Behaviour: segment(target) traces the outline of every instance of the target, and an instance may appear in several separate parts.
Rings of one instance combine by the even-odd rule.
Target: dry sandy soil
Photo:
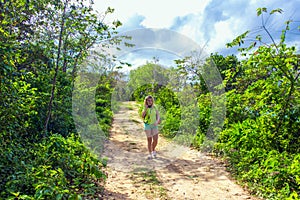
[[[119,112],[115,114],[112,128],[110,138],[105,144],[103,156],[108,158],[108,166],[106,170],[108,175],[104,192],[103,199],[132,199],[136,200],[151,199],[202,200],[233,200],[258,199],[251,196],[248,192],[238,185],[234,181],[226,170],[223,162],[217,159],[205,154],[189,148],[177,145],[159,136],[159,142],[157,148],[158,155],[156,159],[147,160],[146,137],[143,128],[143,124],[141,119],[138,114],[138,105],[134,102],[124,102]]]

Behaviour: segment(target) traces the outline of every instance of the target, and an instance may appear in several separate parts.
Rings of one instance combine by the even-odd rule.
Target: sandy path
[[[226,171],[223,163],[211,157],[204,154],[188,148],[179,146],[160,137],[157,149],[158,153],[157,159],[147,160],[146,137],[143,131],[143,125],[137,111],[138,107],[134,102],[124,102],[119,112],[115,114],[110,139],[106,142],[103,156],[108,157],[108,165],[107,169],[108,177],[103,198],[104,199],[177,199],[224,200],[232,200],[255,199],[229,178],[230,174]]]

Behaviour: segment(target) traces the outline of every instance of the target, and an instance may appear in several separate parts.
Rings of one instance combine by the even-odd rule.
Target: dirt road
[[[110,138],[105,145],[104,156],[108,158],[108,165],[107,170],[108,176],[103,199],[132,199],[136,200],[149,199],[166,199],[187,200],[191,199],[196,200],[232,200],[257,199],[252,197],[232,180],[230,178],[230,174],[226,172],[223,162],[199,152],[186,147],[179,146],[160,137],[157,149],[158,154],[157,159],[147,160],[146,137],[143,131],[143,124],[138,114],[138,105],[134,102],[124,102],[121,107],[120,111],[115,115]]]

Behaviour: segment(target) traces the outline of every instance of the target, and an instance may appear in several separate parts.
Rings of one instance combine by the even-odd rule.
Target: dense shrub
[[[48,138],[42,139],[39,143],[33,144],[8,144],[5,149],[1,149],[0,175],[2,180],[0,186],[1,190],[0,197],[6,199],[58,199],[77,199],[81,197],[88,197],[101,192],[101,188],[107,176],[101,171],[105,165],[106,161],[101,161],[88,150],[76,136],[72,135],[66,138],[55,134]]]
[[[227,71],[225,81],[231,82],[232,89],[227,92],[227,117],[225,127],[216,146],[219,151],[225,155],[231,165],[231,170],[234,174],[257,194],[268,199],[299,199],[300,193],[300,184],[299,177],[300,167],[299,163],[300,153],[300,141],[299,136],[300,124],[299,120],[295,115],[299,115],[299,64],[300,58],[294,46],[288,47],[285,43],[286,32],[289,30],[289,21],[283,31],[279,42],[268,45],[263,45],[255,49],[255,51],[249,51],[254,47],[256,43],[254,43],[247,48],[241,48],[242,52],[248,57],[242,60],[238,69]],[[234,40],[229,46],[241,44],[248,32],[246,32]],[[258,15],[268,10],[264,9],[258,9]],[[238,78],[234,81],[232,77],[236,77],[236,73],[240,74]],[[275,9],[271,14],[280,11]],[[260,41],[260,37],[256,37]]]

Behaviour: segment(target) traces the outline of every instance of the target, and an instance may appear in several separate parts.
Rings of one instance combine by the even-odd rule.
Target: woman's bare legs
[[[158,131],[159,130],[155,129],[150,130],[152,131],[152,134],[153,138],[152,136],[153,141],[152,142],[152,147],[151,145],[152,149],[152,157],[156,158],[156,153],[155,149],[158,143]]]
[[[152,156],[154,157],[156,156],[156,152],[155,149],[158,143],[158,130],[156,129],[152,129],[150,130],[146,130],[147,140],[147,145],[149,153],[149,156],[152,157]],[[151,137],[148,137],[149,136]]]
[[[153,138],[152,145],[152,151],[155,151],[155,149],[158,143],[158,134],[156,134],[151,138]]]
[[[147,137],[148,149],[150,155],[152,151],[152,137]]]
[[[145,130],[147,136],[147,143],[149,154],[151,154],[152,150],[152,137],[148,137],[151,133],[151,130]]]

